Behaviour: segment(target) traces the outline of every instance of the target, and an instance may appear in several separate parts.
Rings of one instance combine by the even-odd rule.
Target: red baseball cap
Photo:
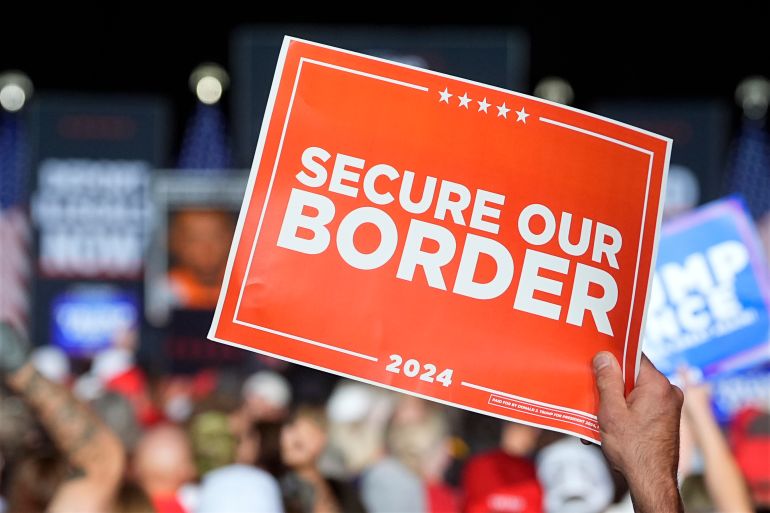
[[[500,450],[496,450],[476,456],[467,463],[463,476],[463,490],[465,495],[466,511],[470,513],[543,513],[543,501],[542,490],[538,481],[534,464],[528,459],[509,455]]]

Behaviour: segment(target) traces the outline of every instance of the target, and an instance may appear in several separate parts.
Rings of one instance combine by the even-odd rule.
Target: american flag
[[[207,105],[199,101],[195,110],[187,125],[182,143],[178,165],[179,170],[193,170],[210,174],[225,174],[222,172],[231,168],[231,152],[226,131],[226,122],[219,104]]]
[[[19,114],[11,113],[0,110],[0,320],[9,322],[26,334],[29,315],[29,298],[31,271],[31,230],[27,210],[27,173],[28,167],[25,138],[22,121]]]
[[[740,194],[746,201],[747,206],[754,219],[758,220],[770,211],[770,137],[763,127],[764,120],[753,120],[745,118],[739,135],[733,146],[727,177],[728,192]]]

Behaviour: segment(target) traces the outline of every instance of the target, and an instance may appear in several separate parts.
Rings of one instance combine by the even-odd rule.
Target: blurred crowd
[[[4,380],[0,402],[0,511],[9,513],[39,511],[109,511],[137,513],[254,512],[562,512],[591,513],[633,511],[626,483],[609,466],[600,449],[573,438],[448,407],[245,352],[244,356],[254,360],[248,373],[238,369],[205,370],[185,375],[155,375],[139,364],[135,354],[136,337],[129,334],[87,362],[73,362],[54,346],[20,349],[11,341],[24,339],[4,326],[0,367]],[[687,511],[758,511],[770,509],[770,417],[767,406],[743,410],[726,429],[718,425],[711,411],[708,386],[688,384],[685,376],[679,479]]]

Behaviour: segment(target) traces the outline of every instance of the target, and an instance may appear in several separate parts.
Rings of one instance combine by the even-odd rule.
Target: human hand
[[[0,322],[0,376],[4,377],[17,371],[28,361],[31,348],[29,342],[14,328],[8,322]]]
[[[602,440],[602,448],[611,465],[625,477],[628,482],[636,512],[682,511],[676,476],[679,452],[679,425],[683,399],[682,391],[670,383],[666,377],[657,370],[643,354],[636,385],[628,397],[624,397],[624,383],[621,368],[613,354],[601,351],[594,357],[593,368],[600,401],[598,418]]]
[[[696,372],[691,369],[685,367],[679,370],[678,376],[683,387],[684,393],[684,397],[683,414],[692,421],[696,422],[700,421],[703,417],[712,417],[711,404],[711,386],[706,382],[699,380]]]

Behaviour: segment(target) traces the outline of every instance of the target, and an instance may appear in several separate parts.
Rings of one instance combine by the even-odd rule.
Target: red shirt
[[[157,513],[188,513],[183,507],[175,494],[173,495],[157,495],[151,498],[152,503]]]
[[[534,464],[527,459],[509,455],[500,450],[496,450],[476,456],[469,461],[465,468],[462,481],[465,498],[465,512],[470,513],[543,513],[543,499],[542,490],[538,481]]]
[[[454,489],[443,483],[426,484],[426,494],[428,505],[427,511],[430,513],[456,513],[460,511],[460,503],[458,494]]]

